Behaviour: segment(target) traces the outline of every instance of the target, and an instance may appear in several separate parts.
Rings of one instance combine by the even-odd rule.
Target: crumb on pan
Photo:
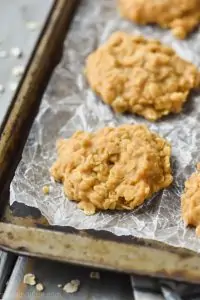
[[[33,286],[36,285],[36,279],[35,275],[31,273],[28,273],[24,275],[24,277],[23,281],[25,284]]]
[[[50,187],[48,185],[44,185],[46,186],[43,186],[42,190],[45,195],[49,194],[50,190]]]
[[[94,272],[94,271],[90,273],[90,278],[93,279],[98,279],[99,281],[100,277],[100,273],[98,272]]]
[[[44,285],[41,283],[37,283],[36,285],[36,289],[38,292],[42,292],[44,289]]]
[[[68,283],[64,285],[63,290],[67,293],[76,293],[78,290],[80,285],[80,281],[76,279],[77,280],[72,280]]]

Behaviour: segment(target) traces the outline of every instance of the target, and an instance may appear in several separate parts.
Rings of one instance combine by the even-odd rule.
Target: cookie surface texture
[[[171,149],[169,143],[158,135],[152,132],[144,125],[123,125],[115,128],[110,127],[106,127],[93,133],[78,131],[70,138],[61,140],[57,143],[58,158],[51,169],[51,174],[56,180],[63,183],[66,196],[71,200],[79,202],[78,206],[88,215],[93,214],[97,211],[102,210],[130,210],[140,205],[158,191],[170,185],[172,179],[170,164],[170,159]]]
[[[130,20],[136,23],[141,24],[157,24],[164,28],[170,28],[175,36],[180,39],[184,39],[191,32],[197,27],[200,22],[200,5],[199,0],[147,0],[119,0],[119,8],[121,15]]]
[[[102,99],[105,103],[109,105],[117,112],[128,112],[135,113],[142,116],[151,121],[154,121],[170,113],[179,113],[188,97],[190,90],[199,86],[200,78],[200,74],[194,65],[181,59],[171,48],[163,45],[158,40],[148,40],[141,36],[133,36],[123,32],[115,32],[105,44],[89,55],[86,64],[86,75],[90,86]]]
[[[190,177],[185,183],[185,189],[181,199],[182,217],[186,225],[190,225],[196,227],[196,233],[199,237],[200,235],[200,164],[198,164],[198,172],[193,173]]]

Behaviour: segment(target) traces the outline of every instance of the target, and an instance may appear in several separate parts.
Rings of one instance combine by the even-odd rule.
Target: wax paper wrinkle
[[[200,97],[197,91],[192,93],[182,112],[178,115],[170,115],[155,123],[150,123],[142,118],[132,115],[117,115],[96,96],[90,89],[84,75],[84,67],[87,56],[101,44],[106,41],[113,32],[120,30],[135,34],[141,34],[147,37],[156,38],[172,47],[182,57],[200,67],[200,30],[195,31],[188,39],[183,41],[177,40],[171,35],[170,31],[161,29],[157,26],[138,26],[120,18],[116,8],[116,1],[110,0],[96,2],[92,0],[83,0],[75,17],[65,42],[65,48],[62,61],[56,69],[45,94],[37,117],[34,123],[25,147],[22,158],[11,185],[10,203],[17,201],[38,208],[51,224],[65,226],[71,226],[78,229],[87,229],[106,230],[118,235],[131,235],[142,238],[158,240],[177,247],[183,247],[200,252],[200,240],[195,235],[195,230],[185,227],[181,219],[180,204],[180,196],[184,187],[184,182],[195,169],[195,165],[200,159]],[[75,203],[67,200],[63,193],[62,185],[53,181],[50,177],[49,169],[56,158],[56,140],[61,137],[65,138],[69,137],[77,130],[83,130],[92,131],[105,126],[116,126],[124,123],[145,123],[151,129],[167,139],[172,144],[172,156],[171,160],[174,180],[170,187],[156,194],[142,206],[131,212],[100,212],[92,216],[86,216],[82,211],[78,209]],[[44,195],[41,188],[45,185],[50,185],[50,195]]]

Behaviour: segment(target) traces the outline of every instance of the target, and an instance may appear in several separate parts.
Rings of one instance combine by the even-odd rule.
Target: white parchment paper
[[[184,181],[195,169],[195,165],[200,159],[200,96],[197,92],[192,94],[189,101],[185,105],[182,113],[178,115],[171,115],[156,123],[150,123],[142,118],[132,115],[116,115],[91,92],[84,77],[83,70],[86,57],[109,37],[112,32],[122,30],[135,34],[140,34],[158,39],[174,48],[180,56],[200,67],[200,30],[194,33],[186,41],[179,41],[174,38],[169,31],[150,26],[138,26],[121,19],[116,9],[116,0],[83,0],[76,15],[66,41],[66,46],[61,64],[57,68],[42,102],[39,113],[35,121],[11,186],[11,194],[10,203],[17,201],[38,208],[51,224],[74,227],[80,229],[93,229],[110,231],[117,235],[133,235],[137,237],[159,240],[174,246],[188,248],[200,252],[200,239],[196,238],[194,229],[185,228],[180,216],[180,196],[183,190]],[[93,216],[85,216],[83,212],[77,208],[75,203],[67,200],[63,194],[62,185],[51,181],[49,174],[49,168],[56,159],[55,142],[60,137],[69,137],[75,130],[80,129],[91,131],[106,125],[118,125],[124,123],[145,123],[153,130],[159,133],[172,143],[172,164],[174,181],[171,187],[160,192],[142,206],[131,212],[100,212]],[[49,183],[51,187],[50,194],[45,196],[42,191],[42,187]],[[75,110],[78,103],[84,103]]]

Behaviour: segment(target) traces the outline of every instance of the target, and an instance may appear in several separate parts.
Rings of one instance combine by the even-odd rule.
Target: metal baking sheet
[[[78,1],[58,0],[48,19],[44,30],[41,35],[28,68],[27,73],[16,96],[16,100],[1,137],[0,150],[0,163],[1,167],[0,178],[0,205],[1,209],[0,232],[0,249],[8,250],[19,254],[84,265],[140,275],[145,275],[200,283],[200,256],[195,252],[180,248],[171,247],[164,243],[160,243],[155,240],[139,239],[129,236],[114,235],[108,231],[94,230],[78,230],[67,226],[50,226],[45,218],[38,209],[18,202],[9,207],[8,202],[8,196],[6,188],[10,182],[11,177],[19,160],[30,128],[41,100],[41,95],[51,74],[52,69],[61,57],[63,38],[66,32],[74,10]],[[67,39],[64,57],[60,65],[55,71],[50,82],[44,99],[50,98],[51,102],[58,101],[66,104],[65,124],[74,115],[75,109],[84,99],[84,93],[77,97],[77,89],[75,82],[75,74],[72,67],[69,68],[68,56],[78,65],[76,57],[70,47]],[[87,10],[86,1],[81,1],[82,5],[70,29],[77,28],[77,35],[79,39],[81,12],[87,16]],[[88,32],[84,32],[84,41],[91,32],[88,27]],[[102,12],[107,15],[107,10]],[[98,45],[95,41],[94,48]],[[70,79],[70,84],[65,83]],[[84,45],[88,44],[87,39]],[[81,77],[79,73],[79,83]]]
[[[91,92],[83,73],[86,57],[109,37],[112,32],[121,30],[135,34],[142,34],[148,37],[156,38],[169,45],[181,56],[200,67],[200,60],[199,56],[200,46],[199,42],[200,30],[193,33],[187,40],[181,41],[175,39],[169,31],[150,26],[138,26],[120,18],[116,6],[116,2],[111,0],[95,2],[91,0],[85,0],[80,7],[65,43],[66,47],[62,60],[55,72],[54,79],[57,83],[57,97],[51,97],[51,84],[44,98],[38,115],[33,126],[20,163],[11,186],[11,203],[20,202],[39,209],[52,225],[69,226],[78,229],[90,229],[110,231],[116,235],[129,235],[144,239],[149,239],[163,242],[176,247],[182,247],[200,252],[200,239],[196,238],[194,230],[185,227],[180,216],[180,196],[183,190],[184,181],[195,169],[195,165],[200,159],[199,151],[200,117],[199,95],[194,93],[186,104],[181,114],[169,116],[156,123],[150,123],[139,117],[132,115],[116,115]],[[59,137],[68,137],[74,132],[79,129],[91,131],[107,125],[116,126],[123,123],[145,123],[153,130],[165,137],[172,145],[172,165],[174,181],[171,187],[160,192],[138,209],[130,212],[104,212],[91,216],[85,216],[83,212],[79,210],[73,202],[67,200],[63,194],[62,186],[51,181],[49,173],[49,169],[56,157],[55,143]],[[84,102],[76,111],[69,121],[69,108],[72,103],[80,103]],[[42,187],[47,184],[51,186],[50,196],[45,196],[42,191]]]
[[[90,273],[98,270],[72,266],[56,262],[42,261],[38,259],[19,257],[17,261],[4,294],[1,300],[14,300],[18,299],[23,300],[33,300],[37,299],[44,300],[62,300],[66,299],[71,300],[75,299],[78,300],[114,300],[112,299],[119,300],[124,299],[129,300],[133,300],[133,294],[130,282],[129,276],[124,274],[119,274],[102,271],[98,271],[100,275],[100,280],[90,278]],[[41,282],[45,288],[43,292],[37,292],[35,287],[26,285],[23,282],[23,278],[26,273],[31,273],[36,276],[37,282]],[[59,284],[64,285],[74,279],[80,280],[80,288],[75,294],[68,294],[58,287]]]
[[[14,96],[16,90],[12,90],[10,86],[12,83],[18,85],[20,81],[20,76],[15,77],[12,73],[13,68],[20,66],[22,66],[25,70],[40,33],[45,23],[47,17],[54,3],[54,0],[49,0],[41,2],[40,0],[31,0],[27,2],[26,0],[16,0],[14,1],[1,1],[1,5],[0,16],[1,20],[0,35],[0,52],[5,51],[6,56],[0,58],[0,63],[1,67],[0,72],[0,84],[4,86],[4,91],[0,95],[0,129]],[[19,48],[22,53],[20,58],[13,57],[10,52],[13,47]],[[32,22],[32,29],[28,28]],[[6,25],[10,22],[10,26]]]

